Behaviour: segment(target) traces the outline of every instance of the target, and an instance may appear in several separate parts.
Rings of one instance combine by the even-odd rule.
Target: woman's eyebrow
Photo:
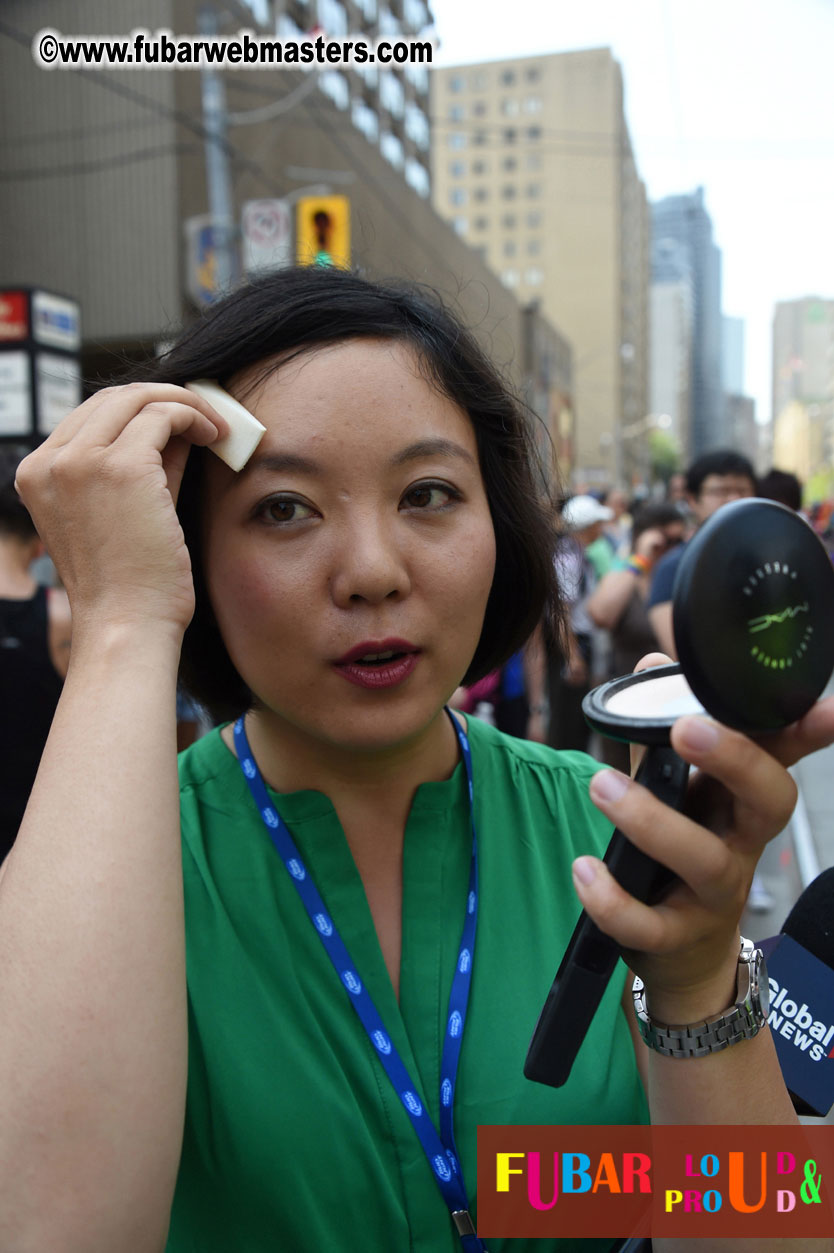
[[[322,474],[322,467],[317,461],[295,454],[277,453],[254,455],[240,473],[239,478],[250,475],[259,470],[265,470],[276,472],[295,471],[311,475]]]
[[[257,471],[264,470],[278,473],[292,471],[313,475],[323,475],[324,469],[319,462],[297,454],[274,452],[253,456],[240,473],[239,478],[249,477]],[[400,466],[422,458],[436,456],[452,459],[462,459],[475,466],[475,460],[467,449],[453,441],[446,438],[438,437],[417,441],[403,449],[392,457],[391,462],[392,466]]]
[[[475,460],[467,449],[451,440],[444,438],[430,438],[415,442],[399,452],[392,458],[391,465],[399,466],[418,459],[434,456],[465,460],[475,466]]]

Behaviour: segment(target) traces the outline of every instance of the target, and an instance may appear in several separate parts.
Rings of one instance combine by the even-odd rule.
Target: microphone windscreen
[[[834,867],[823,871],[801,894],[788,916],[781,930],[827,966],[834,969]]]

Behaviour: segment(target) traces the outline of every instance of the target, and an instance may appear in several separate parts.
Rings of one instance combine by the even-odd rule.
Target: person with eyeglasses
[[[698,527],[708,520],[721,506],[731,501],[751,497],[756,494],[756,479],[752,464],[745,456],[730,449],[717,449],[705,453],[690,466],[686,475],[686,499]],[[686,548],[685,543],[675,548],[658,561],[654,569],[647,602],[649,620],[661,651],[677,661],[677,656],[672,624],[672,591],[679,563]]]

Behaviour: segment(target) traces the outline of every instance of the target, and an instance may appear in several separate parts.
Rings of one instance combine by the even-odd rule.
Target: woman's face
[[[244,471],[236,475],[214,457],[207,460],[204,564],[210,597],[229,655],[273,728],[343,747],[371,750],[406,741],[430,725],[465,673],[479,639],[495,564],[495,539],[469,416],[423,379],[413,352],[400,343],[379,340],[358,340],[311,350],[252,387],[257,369],[234,378],[230,389],[268,429]]]

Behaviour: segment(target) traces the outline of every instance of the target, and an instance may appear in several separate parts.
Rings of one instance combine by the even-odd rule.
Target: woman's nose
[[[361,600],[371,604],[378,604],[389,598],[400,599],[410,591],[410,578],[404,553],[400,544],[395,520],[366,516],[341,532],[334,559],[331,588],[334,601],[344,608]]]

